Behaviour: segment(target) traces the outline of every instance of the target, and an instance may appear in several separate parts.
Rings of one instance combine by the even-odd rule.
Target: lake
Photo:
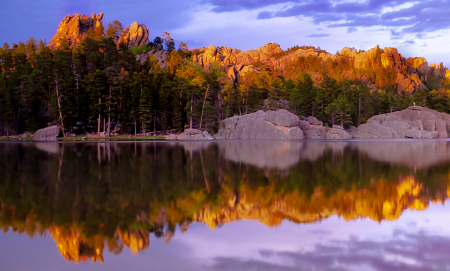
[[[450,270],[450,264],[450,214],[447,201],[450,195],[450,141],[442,140],[404,141],[257,141],[179,142],[38,143],[29,142],[0,143],[0,228],[0,270],[288,270]]]

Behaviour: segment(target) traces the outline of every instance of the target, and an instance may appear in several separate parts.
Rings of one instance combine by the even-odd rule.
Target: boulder
[[[354,138],[381,138],[385,139],[400,138],[448,138],[448,134],[450,130],[450,115],[419,106],[410,106],[409,108],[401,111],[375,116],[369,119],[367,124],[360,125],[357,130],[353,135]]]
[[[431,132],[422,130],[408,130],[407,132],[406,130],[405,136],[406,138],[421,139],[434,139],[438,137],[438,132],[434,131]]]
[[[315,125],[311,125],[309,130],[303,130],[303,132],[305,139],[312,140],[321,140],[326,139],[327,135],[327,127]]]
[[[343,127],[338,125],[334,125],[330,130],[329,128],[326,135],[326,139],[331,140],[338,140],[351,139],[352,137],[350,134],[345,131]]]
[[[141,47],[146,46],[150,43],[149,40],[149,32],[148,28],[144,25],[141,25],[136,22],[133,23],[133,24],[123,31],[118,41],[118,44],[122,43],[122,42],[126,44],[129,48],[140,46]]]
[[[172,134],[171,134],[166,137],[166,140],[212,140],[214,139],[209,133],[205,131],[203,132],[197,129],[187,129],[182,133],[178,135]]]
[[[382,125],[377,123],[366,123],[368,124],[364,124],[360,125],[357,129],[357,132],[353,134],[353,137],[359,139],[392,139],[399,138],[399,136],[397,132],[391,128]]]
[[[298,126],[303,132],[304,136],[305,139],[312,140],[320,140],[327,139],[327,128],[323,126],[323,122],[319,121],[318,119],[312,116],[309,116],[304,119],[299,121]]]
[[[323,126],[323,122],[318,120],[318,119],[312,116],[310,116],[304,119],[309,122],[312,125]]]
[[[213,138],[218,139],[247,140],[260,139],[303,139],[303,132],[297,125],[299,120],[297,116],[285,110],[271,111],[265,112],[261,110],[258,112],[241,116],[235,116],[219,122],[219,131]]]
[[[56,141],[58,136],[59,136],[60,132],[59,126],[55,125],[56,126],[53,126],[38,130],[34,135],[33,139],[36,141]]]
[[[296,126],[299,122],[299,117],[284,109],[279,109],[281,110],[273,111],[267,111],[265,115],[265,120],[275,125],[279,126],[292,127]]]
[[[76,14],[74,15],[67,15],[60,23],[58,27],[57,31],[55,35],[51,40],[49,46],[54,49],[58,48],[61,44],[61,39],[66,39],[69,43],[70,46],[76,46],[80,44],[81,40],[85,38],[89,29],[93,29],[94,30],[102,25],[103,13],[97,14],[92,14],[90,18],[85,15]],[[103,33],[100,34],[103,35]]]

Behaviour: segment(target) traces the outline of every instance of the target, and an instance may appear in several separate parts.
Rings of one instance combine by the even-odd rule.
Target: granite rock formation
[[[167,137],[166,136],[166,140],[211,140],[215,139],[207,132],[203,132],[197,129],[186,129],[183,133],[178,135],[172,134]]]
[[[167,63],[167,59],[169,55],[168,51],[164,50],[158,50],[154,49],[144,54],[138,55],[136,55],[136,60],[142,63],[142,64],[149,59],[150,56],[153,55],[159,64],[161,68],[161,69],[165,69],[166,63]]]
[[[305,139],[312,140],[322,140],[326,139],[331,140],[337,140],[352,139],[351,135],[346,131],[345,131],[343,127],[338,125],[335,125],[331,128],[323,126],[323,122],[319,121],[316,117],[309,116],[303,120],[300,120],[298,126],[303,132]]]
[[[60,131],[59,126],[55,125],[56,126],[53,126],[38,130],[34,135],[33,139],[36,141],[56,141],[58,136],[60,133]]]
[[[119,44],[123,42],[128,46],[128,48],[140,46],[141,47],[146,46],[150,43],[149,40],[149,32],[148,28],[144,25],[141,25],[136,22],[134,22],[134,23],[123,31],[118,41],[118,45]]]
[[[339,60],[344,60],[352,63],[354,69],[367,68],[371,68],[377,65],[377,54],[381,53],[381,64],[384,69],[395,73],[396,77],[397,91],[400,93],[404,91],[409,94],[414,93],[417,89],[426,88],[422,82],[424,78],[421,79],[418,72],[424,73],[428,71],[428,64],[425,58],[408,59],[407,60],[398,53],[397,49],[388,47],[383,49],[376,47],[365,52],[345,47],[338,54],[334,55],[322,50],[311,47],[300,48],[296,50],[288,52],[283,51],[277,43],[268,43],[261,47],[254,50],[243,51],[227,47],[216,47],[212,45],[198,50],[200,53],[193,56],[193,61],[199,64],[206,69],[210,67],[215,63],[220,64],[226,69],[232,83],[238,84],[243,77],[250,71],[260,72],[256,64],[265,64],[277,70],[282,70],[286,68],[300,57],[307,57],[311,56],[320,58],[323,62]]]
[[[297,116],[284,109],[276,111],[269,111],[265,112],[261,110],[255,113],[249,114],[242,116],[235,116],[224,120],[219,123],[219,132],[213,137],[217,139],[248,140],[257,139],[255,140],[288,139],[304,139],[303,132],[298,126],[299,120]]]
[[[67,15],[61,22],[58,27],[57,31],[55,35],[51,40],[49,46],[53,48],[58,48],[60,45],[60,39],[67,39],[70,46],[79,45],[81,40],[86,37],[89,29],[93,29],[94,30],[102,25],[103,13],[97,15],[93,14],[89,17],[86,15],[74,14],[76,15]]]
[[[367,123],[359,126],[352,134],[353,138],[364,139],[385,139],[408,138],[430,139],[435,138],[448,138],[450,127],[450,115],[426,108],[418,106],[410,106],[408,109],[401,111],[375,116],[369,119]]]

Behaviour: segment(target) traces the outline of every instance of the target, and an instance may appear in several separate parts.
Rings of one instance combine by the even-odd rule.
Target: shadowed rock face
[[[50,127],[38,130],[34,135],[34,140],[37,141],[56,141],[56,139],[60,132],[59,126],[52,126]]]
[[[149,59],[150,56],[153,55],[158,63],[160,65],[161,69],[165,69],[166,63],[167,63],[167,59],[169,54],[168,51],[164,50],[158,50],[154,49],[144,54],[138,55],[136,55],[136,60],[142,63],[142,64]]]
[[[358,127],[356,132],[352,132],[352,137],[360,139],[387,139],[410,138],[428,139],[437,138],[447,138],[450,130],[450,115],[426,108],[418,106],[412,106],[405,110],[381,115],[375,116],[369,119],[367,124],[363,124]]]
[[[121,36],[120,37],[118,42],[119,44],[123,42],[124,43],[128,46],[128,48],[140,46],[140,47],[149,45],[149,32],[148,28],[144,25],[141,25],[136,22],[133,23],[133,24],[123,31]]]
[[[103,13],[97,14],[92,14],[90,18],[85,15],[76,14],[74,15],[67,15],[61,22],[55,35],[51,40],[49,46],[53,48],[58,48],[60,45],[60,40],[61,38],[69,40],[69,46],[79,45],[81,40],[86,37],[89,29],[93,29],[94,30],[98,27],[102,25]]]
[[[241,140],[258,139],[262,140],[266,139],[304,139],[303,132],[298,126],[299,120],[297,116],[284,109],[276,111],[267,111],[265,112],[261,110],[255,113],[249,114],[242,116],[237,116],[226,119],[220,122],[218,133],[213,137],[216,139],[224,139]]]

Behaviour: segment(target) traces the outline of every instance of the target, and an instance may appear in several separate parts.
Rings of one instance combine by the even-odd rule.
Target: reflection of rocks
[[[283,170],[286,170],[298,163],[302,153],[301,151],[304,143],[292,141],[276,141],[272,142],[264,141],[252,141],[248,142],[224,142],[219,144],[219,148],[223,153],[224,157],[228,160],[238,163],[243,163],[259,167],[260,168],[275,168]]]
[[[35,143],[36,148],[42,151],[44,151],[48,153],[57,154],[61,153],[60,152],[60,144],[56,143],[50,143],[38,142],[40,143]]]
[[[82,236],[79,230],[71,228],[67,229],[62,229],[57,227],[49,228],[49,232],[55,241],[57,245],[58,249],[64,258],[69,262],[73,262],[77,263],[84,262],[90,259],[94,262],[97,261],[103,262],[103,254],[104,242],[103,238],[94,238],[88,242],[85,237]]]
[[[239,202],[234,201],[236,196],[232,195],[227,205],[222,206],[218,209],[206,204],[203,209],[193,216],[194,221],[205,223],[212,229],[228,223],[243,219],[256,220],[269,226],[278,226],[284,219],[298,223],[312,223],[336,214],[347,220],[352,220],[360,218],[368,218],[377,221],[398,219],[405,209],[422,210],[428,207],[430,197],[420,195],[423,189],[422,185],[416,182],[413,176],[399,177],[398,183],[388,183],[381,180],[375,183],[369,188],[360,190],[355,188],[348,190],[340,189],[330,196],[323,191],[324,187],[317,187],[311,197],[306,197],[300,190],[280,196],[274,193],[274,188],[270,185],[255,190],[243,184],[239,191]]]
[[[450,131],[450,115],[426,108],[418,106],[411,106],[407,109],[402,111],[375,116],[369,119],[367,124],[363,124],[358,127],[356,132],[352,132],[352,137],[360,139],[385,139],[408,138],[448,138],[448,131]]]
[[[450,143],[446,141],[419,141],[415,142],[401,141],[396,141],[374,142],[367,141],[365,142],[351,142],[351,146],[356,148],[361,153],[367,154],[371,159],[387,163],[398,165],[404,165],[410,167],[410,168],[421,169],[445,163],[450,161]]]
[[[286,110],[281,109],[277,111],[267,111],[265,112],[261,110],[255,113],[249,114],[242,116],[235,116],[224,120],[219,123],[219,130],[215,137],[217,139],[246,140],[257,139],[303,139],[303,133],[297,125],[299,121],[298,117]]]
[[[118,234],[120,238],[125,246],[129,247],[132,252],[132,253],[137,254],[141,251],[149,247],[149,242],[150,234],[149,230],[145,229],[129,229],[131,230],[123,231],[118,231]]]

